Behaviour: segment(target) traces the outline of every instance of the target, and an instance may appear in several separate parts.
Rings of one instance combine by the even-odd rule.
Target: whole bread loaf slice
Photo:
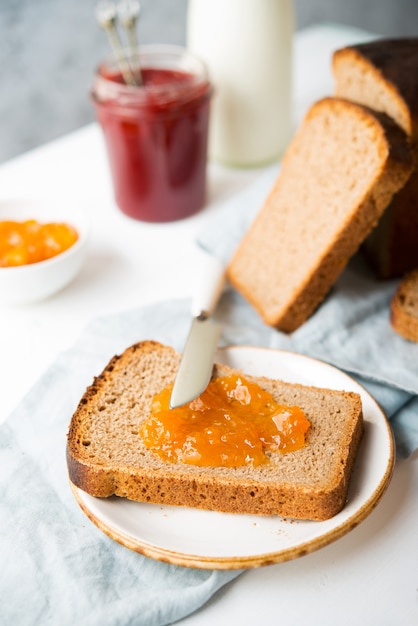
[[[339,512],[345,503],[351,474],[363,430],[361,397],[356,393],[316,388],[269,379],[248,377],[272,393],[275,399],[283,404],[301,406],[311,424],[305,446],[295,452],[272,454],[268,463],[255,467],[200,467],[186,464],[165,462],[145,447],[138,433],[140,423],[149,416],[153,396],[174,380],[181,356],[171,348],[149,340],[132,346],[120,356],[115,356],[86,391],[71,421],[68,434],[67,461],[70,481],[93,496],[106,497],[115,494],[132,500],[213,510],[224,512],[282,516],[315,520],[327,519]],[[229,367],[217,365],[214,369],[214,377],[232,372]]]
[[[380,278],[388,278],[402,275],[418,266],[418,58],[418,38],[403,38],[399,39],[380,39],[367,43],[338,50],[334,53],[332,65],[335,82],[335,94],[387,114],[399,124],[409,136],[414,163],[414,170],[407,183],[394,197],[377,227],[365,241],[364,249]]]
[[[411,341],[418,342],[418,269],[408,273],[400,282],[396,291],[391,301],[391,324],[395,331],[405,338]]]
[[[278,178],[264,205],[238,247],[227,268],[227,275],[231,283],[257,310],[266,323],[285,332],[293,332],[314,312],[350,259],[376,224],[394,194],[406,181],[411,171],[411,158],[405,133],[388,116],[375,114],[368,109],[342,99],[326,98],[314,104],[308,112],[286,153]]]

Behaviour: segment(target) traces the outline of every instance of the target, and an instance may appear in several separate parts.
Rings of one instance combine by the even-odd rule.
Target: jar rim
[[[92,87],[92,98],[97,102],[117,101],[125,106],[131,105],[137,107],[148,106],[151,98],[155,105],[164,106],[175,97],[176,101],[185,101],[196,98],[196,94],[208,96],[212,90],[206,65],[204,61],[183,47],[167,44],[144,44],[137,50],[141,68],[171,70],[186,74],[190,78],[180,81],[167,81],[161,84],[155,84],[135,86],[111,80],[110,75],[120,73],[120,68],[116,57],[111,57],[100,64],[96,69]],[[134,61],[131,55],[127,55],[134,71]]]

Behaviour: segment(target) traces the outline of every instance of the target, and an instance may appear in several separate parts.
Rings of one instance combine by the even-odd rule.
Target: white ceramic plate
[[[250,347],[232,347],[219,350],[216,360],[253,375],[262,375],[299,383],[358,392],[362,396],[365,430],[350,486],[348,500],[343,510],[331,519],[321,522],[295,521],[274,516],[268,517],[231,514],[134,502],[116,497],[105,499],[94,498],[72,485],[72,489],[80,506],[93,523],[112,538],[129,548],[150,557],[174,564],[199,568],[236,569],[253,567],[290,560],[318,549],[346,534],[366,518],[381,498],[391,478],[394,462],[394,445],[390,427],[381,409],[368,392],[351,378],[334,367],[312,358],[284,351]]]

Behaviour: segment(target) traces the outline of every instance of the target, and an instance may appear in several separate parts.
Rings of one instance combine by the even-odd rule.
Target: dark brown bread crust
[[[247,513],[265,515],[279,515],[303,519],[322,520],[333,516],[344,506],[352,471],[363,429],[363,424],[360,395],[354,393],[324,390],[263,379],[254,379],[287,404],[299,402],[311,422],[310,444],[317,452],[309,452],[309,441],[301,453],[273,456],[268,468],[204,468],[176,463],[164,463],[142,447],[139,439],[120,423],[120,441],[104,438],[101,444],[114,446],[113,455],[107,457],[99,445],[95,454],[90,457],[88,451],[94,444],[87,437],[93,438],[103,414],[104,392],[115,385],[121,390],[120,380],[134,369],[136,376],[150,355],[157,354],[156,363],[167,365],[168,377],[163,377],[144,402],[139,419],[145,419],[149,413],[149,399],[174,376],[179,356],[172,349],[153,342],[141,342],[126,350],[122,356],[113,358],[103,372],[86,391],[71,421],[67,445],[67,461],[69,477],[73,484],[94,496],[105,497],[116,495],[138,501],[192,507],[234,513]],[[327,462],[322,469],[326,475],[313,481],[309,478],[309,459],[320,452],[334,468],[328,477]],[[322,434],[338,416],[345,420],[337,441],[329,441],[329,457],[325,448],[328,435]],[[283,480],[281,466],[285,455],[293,471],[300,470],[299,480]],[[122,392],[108,417],[116,416],[125,400]],[[214,376],[231,372],[226,366],[216,366]],[[124,446],[128,447],[134,440],[134,454],[124,456]],[[149,379],[138,379],[138,384],[150,385]],[[321,415],[315,415],[314,404]],[[111,392],[111,399],[118,394]],[[326,414],[327,408],[333,416]],[[300,468],[300,458],[304,459]]]
[[[413,269],[418,267],[418,172],[416,168],[405,186],[396,194],[384,213],[377,226],[365,241],[363,247],[364,252],[379,279],[388,279],[402,276]]]

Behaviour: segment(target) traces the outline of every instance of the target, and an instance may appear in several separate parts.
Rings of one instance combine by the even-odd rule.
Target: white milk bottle
[[[211,107],[209,139],[209,158],[233,166],[257,166],[279,158],[284,152],[292,133],[291,104],[292,43],[294,28],[293,0],[189,0],[187,23],[187,46],[206,62],[215,88],[215,94]]]

